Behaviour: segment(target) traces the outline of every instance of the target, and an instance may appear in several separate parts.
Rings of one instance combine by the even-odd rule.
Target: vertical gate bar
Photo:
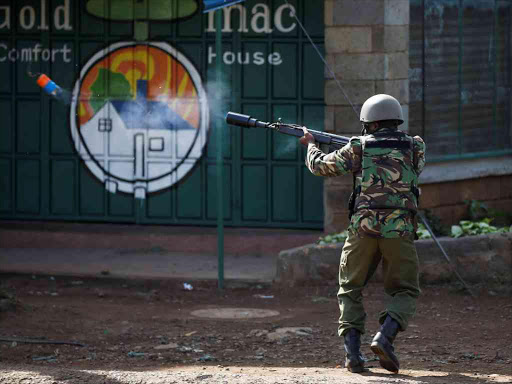
[[[304,57],[304,33],[301,29],[298,34],[297,51],[298,70],[296,73],[297,95],[297,99],[296,117],[298,124],[305,125],[304,118],[304,102],[303,98],[304,86],[303,81],[304,65],[303,61]],[[302,169],[304,163],[302,160],[302,147],[296,145],[295,154],[296,157],[294,169],[296,173],[297,183],[297,199],[296,203],[297,219],[301,228],[304,226],[304,209],[303,205],[304,199],[304,189],[303,184],[304,180]],[[305,12],[305,6],[304,1],[299,0],[296,4],[297,10],[296,8],[297,17],[300,18]],[[304,24],[304,19],[301,20]],[[299,14],[299,8],[301,11]],[[323,10],[324,5],[322,7]]]
[[[39,147],[39,166],[40,174],[39,181],[40,195],[38,217],[47,219],[52,216],[53,205],[52,170],[52,164],[50,155],[51,117],[51,107],[54,100],[44,97],[40,99],[41,111],[39,129],[40,140]],[[51,49],[51,39],[49,30],[44,30],[40,32],[40,41],[43,48]],[[52,65],[50,61],[45,62],[41,62],[41,73],[45,73],[51,76]],[[48,9],[40,9],[46,13],[44,17],[48,20],[49,13]]]
[[[214,116],[215,122],[217,150],[216,155],[217,181],[217,225],[218,259],[218,288],[223,290],[224,282],[224,243],[223,202],[223,159],[222,126],[221,121],[218,116]],[[216,92],[215,96],[219,105],[221,102],[221,74],[222,30],[221,32],[222,24],[222,9],[220,9],[215,11],[216,21],[216,38],[215,42],[216,48]]]
[[[236,143],[231,148],[231,162],[229,171],[231,175],[231,200],[230,204],[231,214],[231,223],[234,227],[242,225],[242,203],[243,195],[241,183],[243,140],[243,130],[229,130],[229,135],[228,139],[230,143]],[[230,101],[231,110],[243,112],[242,108],[243,102],[242,98],[243,94],[242,90],[244,71],[244,65],[235,65],[231,67],[231,77],[229,80],[231,97]],[[246,48],[243,44],[242,32],[237,33],[233,32],[231,35],[232,39],[232,50],[244,53]],[[224,95],[224,100],[227,101],[226,95]],[[242,14],[239,16],[242,18]]]
[[[458,110],[458,130],[457,141],[458,151],[459,155],[462,154],[463,145],[462,134],[462,69],[463,47],[463,0],[459,0],[458,21],[459,52],[458,69],[458,97],[459,101]]]
[[[425,135],[426,129],[426,105],[425,101],[426,83],[426,62],[425,57],[426,51],[425,28],[425,24],[426,24],[425,20],[426,16],[425,9],[425,0],[422,0],[422,13],[423,17],[422,26],[422,123],[421,136],[424,140],[426,139]]]
[[[11,123],[11,151],[10,155],[11,165],[11,186],[10,184],[11,192],[11,208],[10,213],[12,218],[16,217],[16,206],[18,198],[16,194],[17,190],[16,185],[16,140],[18,133],[18,118],[16,112],[16,99],[17,90],[15,87],[15,79],[17,79],[18,69],[16,63],[11,63],[11,78],[9,79],[10,83],[11,94],[10,101],[11,99],[10,109],[12,118]],[[16,35],[13,28],[12,28],[9,36],[11,47],[16,47]],[[13,9],[13,2],[11,2],[11,9]]]
[[[107,44],[110,39],[110,11],[109,2],[105,1],[103,5],[104,6],[103,11],[107,18],[103,22],[103,39],[102,58],[107,56]],[[103,219],[107,221],[109,220],[110,212],[111,192],[106,189],[106,183],[109,178],[105,178],[103,189],[103,199],[104,203],[103,214]],[[103,157],[105,158],[107,153],[105,147],[107,143],[107,132],[105,132],[104,137],[104,150]],[[106,82],[107,88],[104,89],[108,90],[109,85],[110,77],[109,74],[106,79],[102,81]],[[110,107],[107,110],[107,117],[110,118]],[[105,166],[110,167],[110,164],[105,160]],[[108,96],[108,92],[106,90],[103,94]],[[106,168],[109,170],[111,168]]]
[[[266,185],[267,201],[266,224],[272,226],[273,220],[272,216],[273,210],[273,191],[272,187],[273,183],[273,146],[275,133],[272,131],[268,131],[265,133],[267,136],[267,146],[268,150],[266,160],[265,158]],[[274,79],[274,66],[267,67],[267,80],[266,108],[269,121],[275,121],[274,116],[274,101],[273,103],[274,95],[273,87]],[[267,43],[268,55],[274,50],[274,34],[272,33],[268,35]]]
[[[508,103],[505,104],[509,107],[505,111],[506,116],[505,119],[506,123],[505,128],[505,138],[506,136],[506,127],[508,127],[509,135],[509,141],[511,140],[512,132],[512,120],[511,115],[512,111],[511,104],[511,94],[510,89],[512,82],[512,72],[510,71],[511,65],[511,42],[512,44],[511,34],[512,6],[508,3],[508,15],[506,23],[504,27],[505,33],[505,53],[504,55],[506,62],[504,66],[507,76],[503,77],[508,91]],[[505,148],[507,147],[507,143],[505,143]]]
[[[498,26],[498,0],[494,0],[494,27],[493,25],[494,52],[493,61],[494,59],[493,68],[493,126],[494,146],[495,150],[498,145],[497,122],[497,70],[498,48],[498,39],[497,35],[498,31],[497,24]]]
[[[75,150],[74,162],[75,164],[75,175],[76,179],[74,192],[75,194],[75,214],[74,220],[79,220],[82,218],[81,199],[82,192],[81,191],[82,184],[81,173],[82,162],[80,157]],[[81,12],[81,2],[75,2],[73,15],[76,21],[76,27],[73,32],[73,46],[76,47],[80,46],[79,41],[80,31],[82,23],[80,18]],[[77,72],[77,66],[80,61],[79,50],[75,48],[73,51],[73,61],[75,74],[74,79],[71,83],[71,91],[73,96],[74,85],[75,87],[75,81],[80,71]],[[80,92],[79,90],[74,97],[79,98]],[[74,138],[71,145],[73,149],[75,147]],[[76,105],[80,105],[78,99]],[[102,190],[104,190],[103,186]]]

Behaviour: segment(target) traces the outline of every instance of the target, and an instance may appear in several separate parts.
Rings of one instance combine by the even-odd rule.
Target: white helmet
[[[379,94],[373,96],[366,100],[362,107],[360,115],[360,121],[364,123],[368,123],[385,120],[398,120],[400,124],[404,123],[401,104],[393,97],[385,94]]]

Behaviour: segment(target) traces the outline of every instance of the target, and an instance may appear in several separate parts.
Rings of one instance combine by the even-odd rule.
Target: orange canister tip
[[[47,75],[43,74],[41,74],[37,80],[37,84],[42,88],[43,88],[51,81],[49,77]]]

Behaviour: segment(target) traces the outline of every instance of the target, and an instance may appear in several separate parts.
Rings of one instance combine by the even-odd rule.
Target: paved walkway
[[[86,223],[56,222],[29,222],[0,220],[0,273],[49,274],[83,276],[108,276],[125,278],[186,279],[217,279],[217,231],[215,227],[197,227]],[[251,228],[225,228],[224,235],[225,254],[224,267],[224,278],[230,280],[272,282],[276,275],[276,260],[280,251],[315,242],[322,233],[313,230],[265,229]]]
[[[58,248],[0,248],[0,273],[12,273],[56,275],[66,275],[86,277],[102,277],[164,279],[200,280],[205,279],[217,279],[218,275],[217,266],[217,256],[213,254],[203,254],[173,253],[160,250],[134,250]],[[224,276],[226,280],[236,280],[262,282],[272,282],[276,273],[276,256],[263,256],[225,255],[224,264]]]

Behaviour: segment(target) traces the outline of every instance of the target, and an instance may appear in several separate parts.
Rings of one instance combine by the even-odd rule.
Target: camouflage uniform
[[[382,259],[385,290],[392,298],[385,311],[380,314],[379,319],[381,325],[388,314],[398,322],[402,331],[406,329],[410,318],[415,312],[417,298],[420,292],[418,278],[418,260],[414,244],[415,226],[415,211],[417,207],[417,197],[414,193],[418,177],[425,164],[425,144],[419,136],[412,137],[390,128],[381,128],[377,133],[352,138],[346,146],[335,152],[325,154],[314,144],[309,144],[306,159],[307,168],[315,175],[329,177],[345,175],[350,172],[354,174],[355,190],[359,191],[348,231],[349,235],[345,243],[340,261],[338,298],[340,307],[339,336],[343,335],[352,327],[364,334],[366,313],[362,301],[362,291],[374,273]],[[393,140],[401,141],[401,149],[393,149]],[[388,148],[382,143],[375,143],[383,140],[389,143]],[[408,145],[411,150],[406,150]]]

